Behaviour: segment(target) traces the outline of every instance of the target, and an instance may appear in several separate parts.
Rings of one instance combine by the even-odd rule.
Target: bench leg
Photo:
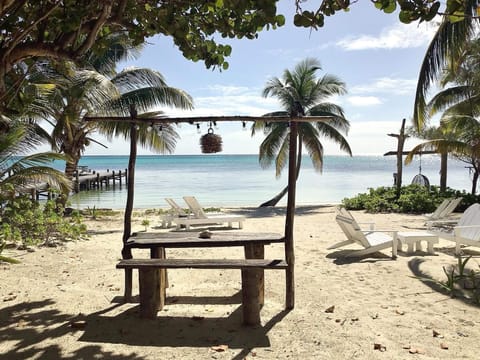
[[[133,270],[131,269],[125,269],[125,275],[124,294],[124,302],[128,303],[131,302],[132,294],[132,284]]]
[[[261,321],[260,316],[260,312],[261,306],[259,301],[261,292],[257,270],[253,269],[241,269],[242,283],[242,300],[243,322],[244,325],[259,325]]]
[[[244,246],[245,259],[264,259],[264,245],[260,244],[250,244]],[[259,298],[259,303],[262,307],[264,303],[264,269],[250,269],[251,272],[257,274],[256,277],[260,291]]]
[[[260,316],[260,310],[264,303],[264,269],[244,269],[241,271],[242,281],[242,299],[243,321],[244,325],[259,325],[261,321]],[[249,244],[244,246],[245,258],[248,259],[264,259],[264,246],[260,244]]]
[[[159,306],[159,310],[163,309],[165,304],[166,294],[166,287],[168,287],[167,269],[158,269],[158,282],[157,286],[159,290],[160,298]],[[150,249],[150,254],[152,259],[155,258],[159,258],[163,259],[166,258],[165,248],[159,248],[155,247]]]
[[[159,283],[159,271],[156,269],[139,269],[140,310],[140,317],[143,318],[153,319],[156,318],[158,310],[160,309],[160,290],[158,285]]]

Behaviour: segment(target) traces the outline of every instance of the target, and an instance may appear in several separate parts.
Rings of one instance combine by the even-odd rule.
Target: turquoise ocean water
[[[274,168],[262,169],[259,164],[257,155],[162,155],[160,156],[138,156],[136,168],[134,208],[167,208],[164,197],[171,197],[180,201],[184,195],[195,195],[204,206],[224,207],[231,206],[256,206],[276,195],[287,183],[287,171],[277,180]],[[394,157],[372,156],[325,156],[323,173],[315,172],[307,155],[303,160],[301,172],[297,185],[297,204],[326,204],[339,203],[344,197],[350,197],[373,187],[392,185],[396,164]],[[71,200],[72,206],[78,208],[104,208],[121,209],[125,207],[126,199],[126,185],[114,189],[83,191],[73,196]],[[84,156],[79,164],[98,171],[127,169],[128,156]],[[448,187],[470,190],[470,175],[464,164],[449,158]],[[422,173],[428,177],[431,184],[438,185],[440,160],[438,156],[422,156]],[[404,168],[403,182],[408,184],[419,171],[419,159]],[[62,169],[62,164],[57,163],[55,167]],[[279,204],[286,204],[286,196]]]

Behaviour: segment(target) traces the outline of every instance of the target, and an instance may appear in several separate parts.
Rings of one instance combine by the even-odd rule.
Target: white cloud
[[[245,87],[228,85],[214,84],[216,85],[211,85],[207,87],[208,90],[214,93],[229,95],[242,94],[251,91],[248,87]]]
[[[385,77],[376,79],[371,83],[362,85],[358,85],[353,87],[349,89],[349,92],[354,94],[373,93],[390,93],[396,95],[405,95],[410,94],[415,91],[417,83],[417,79],[406,79],[390,78]]]
[[[371,106],[378,105],[382,104],[382,102],[378,97],[370,96],[351,96],[347,97],[347,102],[354,106]]]
[[[174,108],[162,109],[169,117],[180,116],[204,116],[213,115],[211,116],[234,115],[260,116],[266,113],[280,109],[280,105],[277,99],[273,98],[266,98],[262,97],[259,90],[255,88],[242,87],[219,85],[208,86],[208,95],[194,97],[195,108],[191,111],[184,111]],[[201,91],[203,95],[207,91]]]
[[[348,51],[375,49],[385,49],[408,48],[421,47],[430,42],[436,30],[436,26],[428,23],[423,24],[399,24],[383,29],[377,36],[367,35],[350,36],[348,37],[337,41],[336,45]]]

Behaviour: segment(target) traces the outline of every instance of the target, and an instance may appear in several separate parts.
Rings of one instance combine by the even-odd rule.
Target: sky
[[[278,12],[286,16],[286,25],[275,30],[259,32],[259,38],[254,40],[243,39],[235,40],[216,38],[218,42],[229,43],[233,48],[232,55],[227,59],[230,69],[222,71],[207,69],[202,61],[195,63],[185,59],[169,37],[162,36],[151,38],[138,59],[120,64],[118,70],[132,66],[150,68],[160,72],[165,78],[168,85],[184,90],[193,97],[195,110],[184,112],[170,108],[160,109],[170,116],[246,115],[255,116],[282,109],[275,98],[263,98],[261,92],[268,80],[274,77],[281,78],[285,69],[293,69],[297,63],[310,56],[320,61],[323,70],[317,75],[334,74],[346,83],[348,94],[328,100],[343,107],[345,114],[351,125],[347,138],[354,155],[378,155],[396,149],[396,140],[385,134],[398,132],[404,117],[410,125],[413,111],[414,96],[419,69],[427,47],[435,31],[435,24],[402,24],[398,19],[398,13],[386,14],[378,10],[367,0],[352,4],[350,12],[342,12],[326,18],[324,27],[316,30],[295,27],[292,22],[295,9],[294,0],[281,0],[278,5]],[[250,131],[243,130],[240,123],[220,123],[215,132],[223,137],[223,154],[257,154],[264,134],[258,134],[251,138]],[[194,126],[184,124],[178,131],[181,137],[176,146],[175,154],[200,154],[199,137],[208,131],[203,124],[199,135]],[[94,144],[86,150],[85,155],[119,155],[128,154],[129,148],[125,141],[116,139],[111,143],[99,136],[94,137],[107,145],[107,150]],[[337,155],[342,154],[338,146],[323,139],[326,155]],[[412,139],[406,142],[406,150],[418,142]],[[148,149],[139,149],[139,155],[152,154]]]

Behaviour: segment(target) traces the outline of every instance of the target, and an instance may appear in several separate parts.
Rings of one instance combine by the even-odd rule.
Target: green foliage
[[[145,232],[146,232],[149,225],[150,225],[150,221],[148,219],[144,219],[143,221],[142,219],[141,225],[144,226],[145,230],[144,228]]]
[[[27,197],[20,197],[7,201],[0,212],[0,244],[13,243],[19,244],[23,247],[34,245],[48,245],[60,241],[78,240],[86,237],[86,226],[81,222],[81,218],[78,212],[73,212],[70,217],[63,217],[63,208],[59,208],[55,201],[47,201],[44,206],[32,201]]]
[[[380,187],[375,189],[371,188],[368,193],[361,193],[351,198],[346,198],[341,201],[344,207],[350,210],[365,210],[371,213],[387,212],[414,213],[416,214],[433,212],[442,201],[447,198],[458,197],[462,197],[462,201],[456,211],[462,211],[472,204],[480,201],[480,197],[468,194],[464,191],[460,191],[447,188],[446,192],[440,192],[438,187],[434,186],[427,188],[423,186],[412,184],[401,188],[400,196],[397,199],[395,187]]]
[[[87,208],[80,211],[80,214],[86,216],[90,217],[92,220],[96,220],[102,217],[109,216],[114,216],[120,213],[111,209],[103,208],[96,208],[94,205],[92,208],[88,207]]]
[[[370,0],[377,9],[387,14],[393,13],[399,8],[398,15],[400,21],[404,23],[430,21],[434,19],[436,15],[441,13],[449,15],[448,20],[454,22],[462,20],[465,16],[465,11],[468,5],[464,1],[454,0],[447,0],[444,2],[444,9],[440,10],[441,2],[432,0]],[[301,27],[311,27],[315,28],[324,26],[325,16],[332,16],[341,11],[349,11],[351,5],[357,2],[348,0],[322,0],[318,8],[311,11],[307,10],[303,10],[302,5],[309,1],[303,0],[296,0],[296,14],[294,18],[294,25]]]
[[[203,211],[207,213],[210,212],[212,213],[221,212],[221,209],[216,207],[209,207],[207,208],[203,208]],[[188,209],[186,209],[186,212],[188,212]]]

